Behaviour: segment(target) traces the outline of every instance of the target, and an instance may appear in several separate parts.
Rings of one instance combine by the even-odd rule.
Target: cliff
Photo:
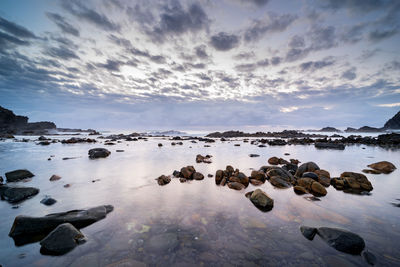
[[[400,110],[399,112],[385,123],[384,126],[385,129],[400,129]]]

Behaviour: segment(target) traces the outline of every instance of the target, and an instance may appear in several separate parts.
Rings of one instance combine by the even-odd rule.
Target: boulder
[[[211,156],[209,155],[203,156],[199,154],[196,157],[196,162],[199,163],[212,163],[211,158]]]
[[[250,179],[250,183],[255,186],[259,186],[263,184],[265,182],[263,182],[259,180],[254,179]]]
[[[257,180],[264,182],[266,180],[266,176],[264,172],[260,171],[253,170],[251,173],[251,177],[249,178]]]
[[[240,172],[237,174],[237,178],[239,178],[239,182],[246,186],[247,187],[249,184],[249,180],[250,180],[244,173]]]
[[[274,156],[275,157],[272,157],[268,159],[268,163],[272,165],[278,165],[279,163],[279,158]]]
[[[298,186],[294,186],[294,188],[293,188],[295,193],[299,195],[307,194],[308,193],[306,189],[304,187],[300,186],[296,185]]]
[[[306,162],[308,163],[303,163],[303,164],[299,166],[295,174],[296,177],[302,177],[303,173],[306,172],[313,172],[320,169],[318,165],[316,163],[312,162]]]
[[[305,226],[301,226],[300,229],[300,230],[304,237],[305,237],[309,240],[313,240],[313,239],[317,233],[317,229],[312,227]]]
[[[322,186],[318,181],[317,183],[316,181],[312,183],[311,188],[311,193],[313,193],[313,195],[320,196],[324,196],[328,193],[327,192],[324,186]]]
[[[224,177],[223,172],[222,170],[217,170],[215,176],[215,181],[218,186],[221,182],[223,178]]]
[[[381,172],[387,174],[392,172],[396,169],[395,165],[387,161],[380,161],[382,162],[377,162],[369,165],[367,166],[373,169]]]
[[[311,191],[311,187],[313,183],[314,182],[316,181],[310,178],[301,178],[297,180],[297,185],[298,185],[304,188],[308,191]]]
[[[0,185],[2,185],[4,181],[3,177],[1,175],[0,177]]]
[[[40,217],[35,217],[20,215],[16,217],[9,233],[9,236],[12,237],[17,245],[21,245],[37,241],[38,237],[46,235],[55,229],[59,225],[65,223],[71,223],[74,227],[79,229],[85,227],[105,218],[109,212],[113,211],[113,206],[109,205],[104,205],[84,210],[72,210],[67,212],[55,213]]]
[[[41,248],[41,253],[47,255],[62,255],[70,251],[80,244],[84,242],[85,238],[83,234],[70,223],[64,223],[59,225],[52,231],[40,242]]]
[[[339,190],[343,190],[348,193],[354,193],[359,194],[363,192],[368,192],[373,190],[372,184],[370,182],[364,174],[352,172],[343,172],[340,177],[333,178],[331,179],[331,183],[335,188]]]
[[[48,196],[47,196],[41,200],[40,203],[41,203],[47,206],[50,206],[56,203],[57,201],[55,199]]]
[[[29,171],[25,169],[21,169],[17,170],[5,173],[5,174],[7,180],[7,182],[17,182],[24,179],[33,177],[34,175]]]
[[[170,183],[171,179],[170,177],[165,175],[162,175],[156,179],[158,184],[161,186],[166,185],[166,184]]]
[[[316,173],[312,172],[306,172],[302,174],[302,178],[310,178],[316,181],[318,181],[318,175]]]
[[[110,151],[104,148],[93,148],[95,149],[91,149],[88,151],[89,157],[90,159],[103,158],[104,158],[108,157],[111,153]]]
[[[270,198],[265,192],[260,189],[256,189],[255,191],[251,192],[251,194],[249,194],[251,202],[258,208],[263,211],[268,211],[272,210],[274,203],[273,199]]]
[[[203,180],[204,179],[204,175],[198,172],[194,172],[196,173],[193,173],[193,179],[198,180]]]
[[[238,190],[242,190],[246,188],[246,186],[238,182],[230,182],[229,181],[228,186],[230,189]]]
[[[1,199],[3,199],[9,202],[10,203],[17,203],[32,197],[38,194],[39,193],[39,189],[32,187],[14,187],[6,185],[2,185],[1,187],[0,185],[0,193]]]
[[[270,176],[269,182],[274,186],[280,188],[288,188],[292,186],[292,184],[285,180],[280,176],[272,176],[271,178]]]
[[[321,238],[331,246],[337,250],[343,252],[357,255],[361,253],[365,247],[365,243],[363,239],[358,235],[354,233],[342,229],[334,228],[322,227],[317,229],[317,233]]]
[[[278,167],[272,167],[267,171],[266,175],[270,178],[274,176],[278,176],[282,179],[289,183],[294,183],[295,181],[295,180],[292,174],[288,171],[282,168]]]
[[[61,179],[61,176],[56,175],[52,175],[49,180],[52,181],[56,181]]]
[[[182,177],[187,179],[191,179],[192,178],[192,174],[194,173],[191,169],[187,167],[183,167],[180,172]]]
[[[297,159],[290,159],[290,163],[297,165],[301,162]]]
[[[329,187],[330,183],[330,173],[328,171],[324,170],[317,170],[313,172],[318,175],[318,182],[324,186],[327,187]]]

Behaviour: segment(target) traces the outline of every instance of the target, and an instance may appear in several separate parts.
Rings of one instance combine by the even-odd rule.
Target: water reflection
[[[398,208],[390,204],[399,198],[398,170],[388,175],[367,175],[374,188],[370,196],[352,195],[327,187],[328,194],[319,201],[309,201],[300,196],[295,195],[292,188],[283,190],[275,189],[268,182],[258,187],[250,186],[245,190],[239,192],[215,185],[214,178],[206,178],[208,174],[229,165],[235,166],[247,175],[254,169],[267,164],[268,157],[296,158],[303,162],[314,161],[334,177],[345,171],[359,172],[372,162],[387,160],[400,167],[399,151],[382,149],[378,147],[349,146],[343,151],[316,150],[313,146],[289,146],[260,148],[241,141],[216,143],[204,148],[204,143],[191,143],[185,140],[183,146],[171,146],[168,140],[153,138],[146,142],[123,142],[107,148],[113,153],[106,159],[91,160],[87,159],[87,151],[102,144],[89,144],[37,146],[31,143],[0,142],[0,173],[22,168],[28,169],[36,175],[27,185],[40,188],[39,195],[20,204],[18,209],[12,209],[10,204],[1,200],[2,219],[0,223],[0,263],[4,266],[30,265],[37,266],[74,266],[161,265],[214,265],[307,265],[330,266],[345,265],[366,265],[361,257],[338,252],[318,239],[310,242],[301,235],[299,229],[300,225],[335,227],[347,229],[363,237],[369,250],[376,255],[379,265],[400,265],[400,249],[397,244],[400,239],[399,215]],[[16,215],[42,216],[51,213],[97,206],[102,204],[112,204],[116,209],[107,218],[83,229],[83,233],[89,241],[63,256],[57,257],[44,256],[40,254],[40,245],[36,243],[16,248],[8,233]],[[154,179],[163,174],[170,174],[186,165],[192,165],[205,176],[204,180],[181,184],[177,178],[169,184],[160,188]],[[260,212],[243,194],[259,187],[274,199],[274,208],[268,213]],[[197,154],[213,155],[213,163],[207,164],[194,162]],[[46,195],[56,198],[57,203],[52,206],[43,206],[39,201]],[[61,175],[61,179],[52,183],[48,180],[54,174]],[[71,160],[61,160],[65,157],[79,157]],[[248,157],[257,153],[261,157]],[[70,184],[70,188],[64,188],[64,184]],[[115,150],[126,150],[120,154]],[[164,143],[160,149],[157,143]],[[56,156],[48,161],[51,154]],[[238,147],[233,143],[241,143]]]

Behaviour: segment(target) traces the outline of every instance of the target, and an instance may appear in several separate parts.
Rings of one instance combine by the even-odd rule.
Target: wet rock
[[[330,173],[328,171],[324,170],[317,170],[313,172],[318,175],[318,182],[324,186],[327,187],[331,186],[330,185]]]
[[[297,165],[301,162],[297,159],[290,159],[290,163]]]
[[[174,170],[173,175],[175,177],[180,177],[180,172],[176,170]]]
[[[263,211],[268,211],[272,210],[274,203],[273,199],[272,199],[263,191],[259,189],[254,190],[256,191],[251,192],[250,199],[253,204],[258,208]]]
[[[259,157],[261,155],[257,154],[249,154],[249,157]]]
[[[382,172],[377,170],[371,169],[363,169],[362,171],[363,173],[372,174],[381,174]]]
[[[316,148],[321,149],[332,149],[343,150],[345,149],[345,145],[341,143],[327,142],[316,142],[315,145]]]
[[[272,165],[278,165],[279,163],[279,158],[274,156],[275,157],[272,157],[268,159],[268,163]]]
[[[224,177],[223,172],[222,170],[217,170],[215,176],[215,181],[217,185],[219,185]]]
[[[121,153],[125,151],[126,150],[117,150],[115,151]]]
[[[208,178],[212,178],[214,176],[212,174],[208,174],[207,176]]]
[[[266,178],[266,176],[264,172],[260,171],[257,171],[255,170],[251,172],[250,180],[251,179],[258,180],[264,182],[265,182]]]
[[[375,265],[377,261],[376,256],[367,250],[362,252],[362,256],[366,262],[370,265]]]
[[[56,200],[55,199],[48,196],[47,196],[41,200],[40,203],[41,203],[47,206],[50,206],[56,203],[58,201]]]
[[[4,180],[2,176],[0,176],[0,185],[3,184]]]
[[[42,141],[38,143],[38,145],[42,145],[45,146],[50,145],[50,142],[48,141]]]
[[[67,188],[71,187],[71,184],[66,184],[62,187]]]
[[[260,186],[261,185],[265,183],[259,180],[254,179],[250,179],[250,181],[249,181],[252,185],[256,186]]]
[[[158,143],[158,147],[162,147],[164,145],[162,143]]]
[[[150,238],[145,244],[145,250],[150,252],[159,254],[160,253],[165,254],[163,253],[168,253],[173,251],[177,248],[179,244],[178,237],[175,233],[163,233],[158,235],[157,235],[150,237]]]
[[[183,183],[187,182],[187,179],[182,177],[180,178],[179,179],[180,183]]]
[[[230,182],[229,181],[228,186],[230,189],[238,190],[242,190],[246,188],[246,186],[238,182]]]
[[[194,172],[196,173],[193,173],[193,179],[198,180],[203,180],[204,179],[204,175],[198,172]]]
[[[284,165],[283,164],[282,169],[283,169],[289,172],[293,175],[294,175],[297,170],[298,166],[296,164],[288,163]]]
[[[298,186],[294,186],[294,188],[293,188],[295,193],[299,195],[306,194],[308,193],[306,189],[304,187],[300,186],[296,185]]]
[[[199,154],[196,157],[196,162],[199,163],[212,163],[211,157],[213,156],[209,155],[203,156]]]
[[[104,148],[93,148],[95,149],[91,149],[88,151],[89,157],[90,159],[103,158],[104,158],[108,157],[111,153],[110,151]]]
[[[76,138],[74,137],[69,139],[63,140],[60,142],[63,144],[68,144],[85,143],[96,143],[96,140],[95,139],[85,138]]]
[[[317,183],[316,181],[312,183],[311,188],[311,193],[312,193],[317,196],[324,196],[328,193],[327,192],[324,186],[322,186],[318,181]]]
[[[41,248],[41,253],[47,255],[62,255],[70,251],[80,244],[84,242],[85,238],[83,234],[70,223],[65,223],[58,226],[51,232],[40,242]]]
[[[56,181],[61,179],[61,176],[56,175],[52,175],[49,180],[52,181]]]
[[[342,229],[334,228],[322,227],[318,229],[317,234],[326,242],[331,246],[337,250],[343,252],[351,254],[360,254],[365,247],[365,243],[363,239],[358,235],[354,233]]]
[[[270,176],[269,182],[274,186],[280,188],[288,188],[292,186],[293,185],[282,178],[283,177],[277,176],[272,176],[271,178]]]
[[[182,177],[187,179],[191,179],[193,173],[190,168],[186,167],[185,167],[181,168],[181,169],[180,173]]]
[[[3,186],[0,186],[0,193],[1,199],[8,201],[10,203],[17,203],[32,197],[38,194],[39,193],[39,189],[32,187],[14,187],[5,185],[1,185]]]
[[[166,185],[166,184],[170,183],[171,179],[170,177],[165,175],[162,175],[156,179],[158,184],[162,186],[162,185]]]
[[[318,175],[312,172],[306,172],[302,174],[302,178],[310,178],[316,181],[318,181]]]
[[[105,218],[107,214],[113,210],[113,206],[109,205],[104,205],[84,210],[72,210],[67,212],[55,213],[40,217],[33,217],[21,215],[16,217],[10,231],[9,236],[12,237],[17,245],[27,244],[28,243],[37,241],[37,238],[42,235],[46,235],[56,228],[59,225],[65,223],[71,223],[74,227],[79,229],[94,223]]]
[[[372,185],[365,175],[360,173],[350,172],[343,172],[340,177],[333,178],[331,179],[331,183],[335,188],[339,190],[343,190],[348,193],[354,193],[359,194],[366,191],[367,192],[372,191],[373,189]]]
[[[25,169],[21,169],[17,170],[5,173],[5,174],[7,180],[7,182],[17,182],[24,179],[33,177],[34,175],[29,171]]]
[[[313,172],[320,169],[318,165],[316,163],[312,162],[306,162],[308,163],[303,163],[303,164],[299,166],[295,174],[296,177],[302,177],[303,173],[308,172]]]
[[[223,178],[220,183],[221,186],[225,186],[225,185],[227,181],[227,179],[225,178]]]
[[[392,172],[396,169],[395,165],[387,161],[380,161],[382,162],[377,162],[369,165],[367,166],[373,169],[381,172],[387,174]]]
[[[310,227],[306,226],[302,226],[301,225],[300,230],[304,237],[305,237],[309,240],[313,240],[313,239],[317,233],[317,228]]]

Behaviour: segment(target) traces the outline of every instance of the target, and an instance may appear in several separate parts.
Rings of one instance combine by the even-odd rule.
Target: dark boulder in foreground
[[[108,157],[111,153],[110,151],[104,148],[93,148],[95,149],[91,149],[88,151],[89,157],[90,159],[103,158],[104,158]]]
[[[388,174],[392,172],[396,169],[395,165],[390,162],[386,161],[380,161],[382,162],[377,162],[369,165],[367,166],[373,169],[382,173]]]
[[[113,210],[113,206],[109,205],[104,205],[84,210],[72,210],[67,212],[55,213],[40,217],[33,217],[21,215],[16,217],[9,233],[9,236],[12,237],[17,245],[21,245],[41,240],[46,235],[55,229],[59,225],[65,223],[71,223],[74,227],[79,229],[87,226],[105,218],[107,214]]]
[[[316,142],[315,145],[316,148],[321,149],[332,149],[343,150],[345,149],[345,145],[340,143],[326,142]]]
[[[342,229],[325,227],[315,228],[305,226],[301,226],[300,229],[303,235],[309,240],[313,240],[315,233],[319,235],[327,244],[339,251],[351,254],[358,255],[363,251],[365,247],[365,243],[363,239],[358,235],[354,233]]]
[[[260,189],[256,189],[256,190],[249,192],[246,195],[255,206],[259,209],[263,211],[268,211],[272,210],[274,204],[274,200],[268,196],[265,192]]]
[[[62,255],[70,251],[80,244],[85,242],[85,238],[83,234],[70,223],[65,223],[58,226],[51,232],[40,242],[41,248],[41,253],[47,255]]]
[[[38,194],[39,193],[39,189],[32,187],[13,187],[5,185],[1,185],[3,186],[0,186],[0,193],[1,199],[3,199],[9,202],[10,203],[17,203],[27,199]]]
[[[5,174],[7,180],[7,182],[17,182],[24,179],[33,177],[34,175],[29,171],[25,169],[21,169],[17,170],[5,173]]]

